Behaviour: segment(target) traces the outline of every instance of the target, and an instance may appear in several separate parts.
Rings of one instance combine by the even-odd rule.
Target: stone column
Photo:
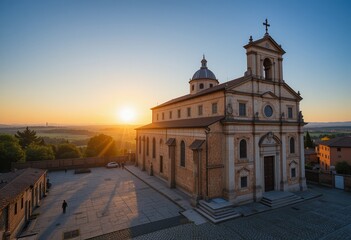
[[[235,197],[235,191],[234,193],[235,187],[235,166],[234,161],[235,157],[234,146],[234,139],[233,135],[225,135],[226,141],[225,140],[226,145],[225,147],[226,151],[225,172],[225,195],[228,199],[229,201],[233,201]]]
[[[300,161],[300,180],[299,178],[300,186],[300,191],[304,191],[307,190],[306,180],[305,175],[305,165],[304,148],[304,135],[303,131],[300,131],[299,134],[299,139]],[[300,128],[302,128],[301,126]]]
[[[142,152],[142,171],[145,171],[146,169],[145,165],[145,161],[146,151],[145,152],[146,148],[146,142],[145,137],[143,137],[142,141],[143,145],[142,143],[143,147]]]
[[[263,170],[263,166],[260,153],[259,139],[259,135],[255,135],[254,138],[255,150],[254,154],[255,164],[255,201],[257,202],[261,200],[262,196],[262,185],[264,184],[264,180],[262,174]]]
[[[199,151],[193,150],[193,176],[194,180],[193,187],[193,192],[191,201],[191,205],[194,207],[196,207],[199,199],[199,178],[200,169],[199,168],[200,159],[199,158],[200,154]]]
[[[286,134],[282,134],[281,137],[282,145],[281,149],[281,153],[282,159],[281,158],[282,166],[282,177],[281,182],[280,189],[284,191],[287,191],[287,164],[286,147],[287,146],[286,139]]]
[[[170,145],[169,148],[169,160],[168,172],[168,187],[171,188],[175,188],[175,147],[174,145]]]
[[[137,135],[136,140],[136,148],[135,161],[134,166],[138,167],[136,166],[138,166],[139,156],[139,139]]]

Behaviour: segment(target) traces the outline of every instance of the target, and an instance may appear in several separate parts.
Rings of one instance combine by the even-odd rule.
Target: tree
[[[335,168],[337,172],[337,173],[342,174],[351,174],[351,166],[345,161],[341,162],[337,162]]]
[[[43,139],[37,136],[35,131],[34,130],[30,130],[27,126],[26,128],[23,132],[17,131],[17,134],[15,134],[15,137],[19,139],[19,143],[24,150],[27,146],[28,146],[33,143],[38,144],[44,145],[44,143]]]
[[[62,159],[77,158],[81,157],[81,153],[79,149],[78,149],[76,145],[68,143],[64,143],[57,146],[55,156],[56,154],[56,159]]]
[[[0,172],[9,171],[11,168],[11,163],[14,162],[20,162],[24,161],[24,152],[19,144],[19,143],[18,139],[11,135],[6,134],[2,134],[1,136],[0,134]]]
[[[89,157],[94,157],[98,156],[111,157],[116,156],[117,153],[117,149],[116,144],[112,137],[102,134],[100,134],[89,139],[87,146],[86,152],[86,156]]]
[[[30,144],[26,149],[26,161],[34,161],[51,160],[55,158],[54,153],[51,147],[49,146],[40,145],[34,144]]]
[[[304,146],[306,148],[314,148],[314,144],[312,140],[308,131],[307,131],[305,139]]]

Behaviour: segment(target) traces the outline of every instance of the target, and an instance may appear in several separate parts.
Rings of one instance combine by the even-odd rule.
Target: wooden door
[[[270,157],[264,157],[264,174],[265,188],[265,192],[272,191],[274,190],[274,157],[272,156],[268,156]]]

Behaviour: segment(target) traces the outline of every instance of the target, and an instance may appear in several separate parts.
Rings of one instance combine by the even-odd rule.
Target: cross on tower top
[[[268,27],[270,27],[270,23],[269,25],[268,22],[267,17],[265,21],[263,24],[264,25],[265,25],[266,34],[268,34]]]

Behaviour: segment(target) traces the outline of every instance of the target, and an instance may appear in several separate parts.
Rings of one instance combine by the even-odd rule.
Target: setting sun
[[[127,123],[131,123],[135,122],[136,118],[136,113],[135,109],[134,109],[130,107],[122,107],[118,112],[118,119],[122,122]]]

